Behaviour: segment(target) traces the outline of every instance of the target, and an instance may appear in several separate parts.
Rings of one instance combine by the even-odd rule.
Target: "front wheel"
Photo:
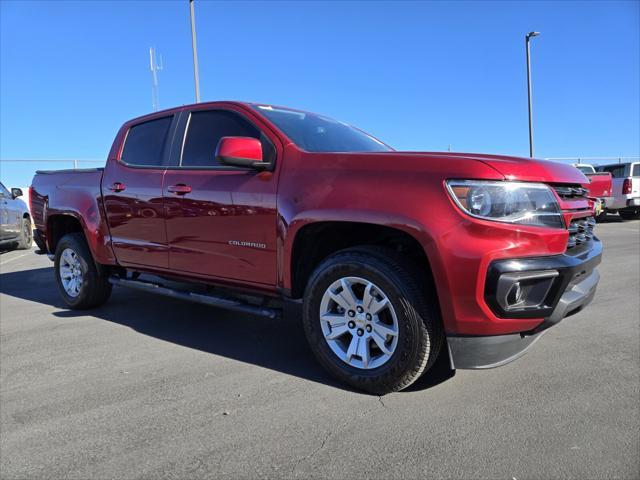
[[[306,289],[304,303],[304,327],[310,346],[320,363],[337,378],[359,389],[378,394],[385,394],[408,387],[433,365],[438,355],[444,336],[442,331],[433,289],[418,280],[420,275],[405,258],[390,250],[370,247],[340,251],[327,259],[314,271]]]
[[[54,267],[58,288],[63,299],[68,306],[73,309],[87,309],[99,306],[107,301],[111,294],[112,286],[108,281],[108,277],[102,268],[98,268],[94,262],[83,235],[79,233],[72,233],[64,236],[58,243],[56,249]]]

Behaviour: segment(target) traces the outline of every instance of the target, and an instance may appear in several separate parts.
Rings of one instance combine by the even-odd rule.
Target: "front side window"
[[[164,153],[167,136],[173,117],[165,117],[136,125],[130,128],[126,138],[124,147],[121,158],[121,161],[129,165],[140,166],[163,166],[165,163],[165,157]]]
[[[579,166],[577,167],[582,173],[587,174],[593,173],[593,171],[592,167],[588,166]]]
[[[9,198],[11,197],[11,194],[5,187],[1,182],[0,184],[0,197],[4,197]]]
[[[385,152],[393,150],[373,137],[360,130],[345,123],[334,120],[330,118],[310,113],[262,105],[257,105],[253,107],[273,123],[299,147],[310,152]]]
[[[221,137],[232,136],[249,137],[261,139],[261,134],[259,130],[246,120],[235,113],[229,111],[214,110],[210,111],[200,111],[192,112],[187,127],[187,131],[182,154],[181,167],[216,167],[220,166],[215,157],[215,152]]]

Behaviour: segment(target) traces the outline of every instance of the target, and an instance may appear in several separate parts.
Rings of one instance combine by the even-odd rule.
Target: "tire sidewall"
[[[422,342],[430,343],[429,337],[419,315],[416,315],[410,300],[411,294],[403,289],[403,280],[390,272],[383,272],[375,260],[367,264],[353,260],[341,261],[337,256],[333,261],[325,262],[314,274],[309,282],[304,301],[304,328],[311,347],[321,363],[332,373],[342,379],[359,387],[367,388],[367,383],[374,390],[381,384],[385,384],[394,378],[403,376],[403,372],[413,369],[420,360],[418,354]],[[360,369],[349,365],[336,356],[327,343],[322,332],[320,320],[320,303],[327,288],[338,279],[349,276],[360,277],[373,283],[383,290],[395,309],[398,322],[398,343],[394,352],[389,360],[379,367],[370,370]],[[427,358],[430,353],[427,345]]]
[[[32,225],[30,217],[24,217],[21,224],[20,239],[18,249],[26,249],[31,248],[33,241]],[[26,228],[28,228],[30,233],[25,235]]]
[[[91,258],[87,259],[86,256],[88,253],[86,248],[82,245],[72,236],[64,236],[58,243],[55,256],[54,265],[55,276],[59,291],[65,302],[72,308],[81,305],[87,301],[91,293],[91,289],[92,273],[90,264]],[[75,252],[79,261],[82,272],[82,284],[79,295],[75,297],[68,295],[62,283],[60,275],[60,261],[62,253],[65,249],[70,249]]]

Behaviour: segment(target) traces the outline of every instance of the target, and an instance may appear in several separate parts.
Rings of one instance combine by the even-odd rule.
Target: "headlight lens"
[[[457,205],[467,213],[475,217],[490,220],[510,223],[558,228],[565,228],[561,210],[550,188],[546,184],[499,181],[448,180],[446,184],[449,191]]]

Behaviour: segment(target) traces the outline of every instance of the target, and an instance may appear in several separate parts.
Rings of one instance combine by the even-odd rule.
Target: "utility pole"
[[[194,70],[195,92],[196,103],[200,103],[199,79],[198,68],[197,48],[196,37],[195,15],[194,10],[194,0],[189,0],[190,8],[191,29],[192,39],[192,46],[193,56]]]
[[[531,78],[530,55],[530,38],[537,36],[541,33],[533,31],[528,33],[525,38],[526,50],[527,75],[528,97],[529,126],[529,143],[530,157],[534,157],[533,135],[532,112],[532,89]]]
[[[156,58],[156,52],[154,47],[149,47],[150,63],[150,68],[152,80],[152,105],[153,111],[159,111],[159,94],[158,79],[157,72],[163,69],[162,61],[162,57],[160,55],[160,64],[157,63]]]

